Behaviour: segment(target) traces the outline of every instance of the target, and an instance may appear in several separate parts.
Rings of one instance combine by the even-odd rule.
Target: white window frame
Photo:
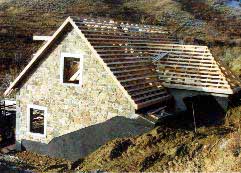
[[[60,62],[60,80],[61,84],[68,86],[80,86],[81,88],[83,81],[83,62],[84,54],[66,53],[61,53]],[[63,79],[64,75],[64,58],[74,58],[79,59],[80,63],[80,75],[79,84],[67,83],[65,83]]]
[[[35,137],[46,138],[47,134],[47,115],[48,115],[47,111],[47,107],[40,106],[32,104],[28,104],[27,107],[27,133],[32,136]],[[44,134],[31,132],[30,129],[30,111],[31,107],[32,109],[36,109],[39,110],[44,111]]]

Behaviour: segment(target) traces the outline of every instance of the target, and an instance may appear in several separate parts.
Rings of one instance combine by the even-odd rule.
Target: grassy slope
[[[178,37],[183,39],[188,43],[192,43],[197,39],[201,44],[205,44],[213,47],[213,52],[218,56],[222,58],[227,62],[237,58],[237,46],[231,44],[240,39],[241,31],[240,20],[241,11],[233,11],[221,5],[215,5],[217,0],[205,0],[201,1],[189,0],[165,0],[161,1],[157,0],[140,0],[136,1],[126,0],[78,0],[10,0],[12,1],[1,2],[0,7],[0,33],[10,36],[10,39],[2,38],[3,42],[0,46],[0,53],[10,57],[14,57],[16,52],[21,52],[23,58],[28,58],[37,50],[32,47],[39,47],[30,40],[32,34],[48,34],[56,29],[66,17],[70,15],[79,16],[106,17],[114,18],[116,20],[127,20],[131,22],[159,25],[165,25],[170,29],[171,33],[175,33]],[[230,55],[225,55],[224,50],[230,50]],[[13,39],[17,36],[22,36],[16,41]],[[27,49],[29,51],[22,51]],[[231,56],[233,58],[227,58]]]
[[[144,134],[131,138],[124,138],[111,141],[104,145],[88,156],[73,163],[69,161],[61,159],[55,159],[29,152],[21,152],[14,155],[18,158],[11,161],[6,158],[2,160],[0,157],[0,162],[5,163],[9,167],[14,166],[20,169],[27,169],[36,172],[64,172],[80,171],[82,172],[94,170],[99,170],[111,172],[137,172],[141,171],[150,172],[177,171],[183,172],[214,171],[225,171],[230,172],[232,171],[241,172],[241,136],[240,132],[241,118],[241,106],[237,106],[229,111],[223,125],[206,127],[202,126],[198,128],[196,133],[194,133],[192,122],[192,116],[183,115],[177,118],[162,120],[156,128]],[[200,126],[202,122],[197,119]]]
[[[132,171],[134,172],[139,171],[155,172],[160,171],[210,171],[241,171],[241,157],[240,132],[232,125],[222,125],[214,127],[201,127],[197,129],[197,133],[193,132],[192,128],[187,128],[191,122],[187,122],[186,119],[177,119],[164,123],[147,133],[134,138],[118,139],[110,142],[91,154],[80,163],[76,170],[86,171],[89,170],[99,170],[119,172]],[[236,115],[237,111],[238,111],[240,115],[241,107],[239,107],[230,112],[230,115]],[[240,116],[234,116],[236,123],[240,125]],[[180,122],[186,122],[181,125]]]
[[[176,32],[177,37],[184,39],[188,43],[193,43],[196,39],[199,43],[211,46],[214,54],[226,61],[237,74],[241,75],[241,70],[240,44],[232,44],[239,41],[241,33],[240,24],[240,18],[234,16],[241,15],[240,11],[233,11],[221,5],[216,4],[217,0],[205,0],[201,1],[189,0],[148,0],[140,0],[136,1],[126,0],[42,0],[12,0],[10,1],[0,1],[0,17],[1,33],[10,36],[9,39],[1,36],[0,53],[12,58],[17,51],[23,52],[23,57],[28,57],[37,50],[31,48],[40,46],[27,39],[33,34],[41,33],[47,34],[56,29],[66,17],[70,15],[79,16],[108,17],[118,20],[167,26],[171,32]],[[208,128],[199,128],[197,135],[191,130],[184,125],[179,127],[169,126],[163,126],[157,127],[148,133],[142,135],[135,138],[123,139],[118,139],[105,145],[85,159],[78,169],[84,170],[101,169],[111,171],[137,171],[188,170],[192,171],[196,170],[211,171],[240,170],[240,155],[236,157],[240,147],[236,141],[240,140],[236,130],[230,127],[223,126]],[[241,111],[240,107],[230,111],[230,115],[239,115]],[[16,36],[20,36],[16,41]],[[238,124],[239,122],[229,124]]]

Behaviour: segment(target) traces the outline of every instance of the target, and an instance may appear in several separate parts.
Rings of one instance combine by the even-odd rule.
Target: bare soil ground
[[[118,139],[108,143],[84,159],[76,168],[76,170],[84,171],[97,170],[120,172],[132,171],[137,172],[182,171],[189,171],[193,172],[200,171],[241,171],[240,134],[233,127],[222,125],[207,127],[198,127],[196,134],[193,130],[192,124],[188,123],[183,119],[173,119],[162,123],[151,131],[145,134],[132,138]]]
[[[0,171],[5,162],[6,169],[25,170],[36,172],[60,172],[83,171],[91,171],[96,170],[112,172],[137,172],[182,171],[188,171],[192,172],[201,171],[232,171],[241,172],[241,138],[240,129],[241,107],[237,107],[231,109],[227,114],[227,116],[221,125],[212,125],[207,127],[204,121],[199,121],[197,131],[194,133],[193,118],[186,114],[160,121],[155,128],[147,133],[131,138],[123,138],[114,140],[109,142],[85,158],[81,158],[75,162],[71,162],[67,160],[52,158],[25,151],[11,154],[11,155],[0,156]]]
[[[67,170],[70,170],[71,166],[71,162],[67,160],[63,159],[51,158],[47,156],[38,155],[38,154],[30,152],[24,151],[22,152],[15,152],[11,154],[0,155],[0,172],[1,170],[8,171],[20,171],[39,172],[63,172]]]
[[[193,43],[211,46],[214,56],[220,58],[226,62],[236,74],[241,76],[240,38],[241,32],[241,11],[232,9],[223,5],[217,0],[206,0],[202,1],[188,0],[150,0],[150,4],[145,0],[136,1],[110,0],[97,1],[95,0],[74,0],[70,1],[62,0],[43,0],[39,1],[25,0],[19,0],[5,1],[0,1],[0,34],[0,51],[1,57],[9,57],[13,59],[16,57],[31,59],[31,54],[35,52],[40,45],[31,40],[32,34],[48,34],[56,29],[67,16],[72,15],[77,16],[108,17],[118,20],[128,20],[132,22],[167,26],[171,32],[176,34],[178,38],[182,39],[187,43]],[[241,171],[241,153],[240,127],[241,107],[229,110],[226,124],[216,126],[206,127],[200,124],[195,134],[191,117],[188,122],[185,115],[180,118],[167,120],[162,122],[153,130],[145,134],[133,138],[117,139],[108,143],[87,157],[79,160],[73,163],[66,160],[52,158],[29,152],[25,152],[13,153],[9,155],[0,155],[0,172],[12,172],[21,170],[28,170],[34,172],[60,172],[74,170],[88,171],[93,170],[116,171],[204,171]],[[15,77],[16,75],[24,65],[13,67],[11,72],[3,70],[3,74],[8,73]]]

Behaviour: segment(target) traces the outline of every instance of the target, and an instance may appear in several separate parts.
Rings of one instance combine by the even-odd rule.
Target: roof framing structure
[[[64,30],[67,25],[71,25],[85,42],[88,47],[115,82],[134,107],[136,109],[140,109],[158,103],[166,103],[173,97],[166,91],[165,87],[172,88],[201,91],[209,93],[224,94],[229,95],[240,89],[241,82],[225,67],[216,59],[212,55],[206,46],[180,45],[176,39],[169,36],[168,32],[161,27],[145,25],[141,25],[118,23],[111,21],[81,19],[69,16],[48,41],[39,49],[30,62],[4,93],[6,95],[10,94],[27,74],[34,64],[46,51]],[[161,58],[154,59],[158,54]]]
[[[47,50],[60,34],[67,25],[70,24],[74,27],[79,34],[82,39],[86,41],[86,43],[90,49],[91,49],[105,69],[116,83],[123,93],[128,99],[135,108],[136,110],[137,108],[137,106],[123,87],[118,81],[110,70],[99,56],[92,46],[90,45],[88,41],[81,32],[78,28],[73,21],[71,17],[68,17],[64,22],[57,30],[53,35],[37,52],[29,63],[19,75],[7,89],[4,93],[5,96],[9,95],[13,90],[13,89],[17,87],[17,86],[20,82],[25,76],[33,65],[41,56]]]

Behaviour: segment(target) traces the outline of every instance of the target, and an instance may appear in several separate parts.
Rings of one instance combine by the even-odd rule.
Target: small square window
[[[79,80],[78,76],[79,78],[80,63],[79,59],[71,57],[65,57],[64,60],[63,82],[66,83],[70,83],[79,84]]]
[[[35,133],[44,134],[44,110],[40,110],[32,108],[30,108],[30,131],[31,133]]]
[[[27,110],[27,116],[28,132],[32,134],[32,135],[41,136],[43,137],[46,136],[46,122],[47,108],[45,107],[34,105],[28,105]]]
[[[72,85],[81,85],[82,83],[82,73],[83,59],[82,61],[83,56],[80,54],[76,54],[62,53],[61,56],[61,75],[61,80],[63,84]]]

